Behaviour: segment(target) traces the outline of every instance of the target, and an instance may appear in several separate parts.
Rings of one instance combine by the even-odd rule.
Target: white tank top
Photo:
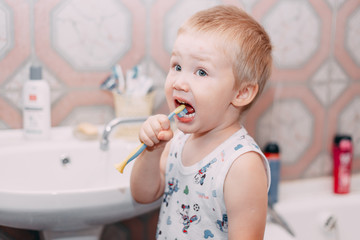
[[[198,163],[188,167],[183,166],[181,159],[182,150],[186,141],[190,135],[180,132],[174,137],[171,145],[166,167],[165,179],[166,183],[159,218],[157,233],[157,239],[191,239],[195,240],[204,239],[228,239],[227,230],[228,224],[223,192],[223,186],[226,175],[234,160],[244,153],[252,151],[259,153],[262,157],[268,178],[268,186],[270,186],[270,169],[267,159],[253,139],[243,127]]]

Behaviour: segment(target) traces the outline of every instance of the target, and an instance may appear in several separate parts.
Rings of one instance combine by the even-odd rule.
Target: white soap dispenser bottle
[[[23,121],[24,135],[26,139],[39,140],[44,140],[49,139],[50,135],[51,122],[50,99],[50,88],[47,81],[42,78],[42,70],[41,66],[30,66],[30,75],[29,79],[24,83],[23,92]]]

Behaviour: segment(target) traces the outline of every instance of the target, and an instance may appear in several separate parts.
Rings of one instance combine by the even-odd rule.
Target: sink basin
[[[129,181],[132,165],[127,166],[123,175],[114,168],[114,164],[122,161],[139,142],[119,139],[112,139],[110,143],[110,150],[106,152],[101,151],[99,147],[99,141],[82,141],[74,138],[71,127],[59,127],[52,129],[50,141],[27,141],[23,139],[22,130],[0,130],[0,225],[18,228],[43,231],[44,239],[98,239],[103,225],[133,217],[154,209],[158,207],[161,203],[145,204],[138,204],[132,199],[129,187]]]
[[[269,222],[266,225],[264,236],[264,240],[295,240],[295,237],[291,236],[286,230],[277,224]]]

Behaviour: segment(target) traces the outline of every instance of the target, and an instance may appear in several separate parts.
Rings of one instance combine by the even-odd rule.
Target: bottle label
[[[37,98],[36,94],[29,94],[29,101],[36,101],[37,99]]]
[[[340,155],[340,163],[341,165],[345,165],[350,164],[351,158],[351,154],[349,153],[343,153],[341,154]]]
[[[46,138],[49,133],[50,126],[50,122],[49,113],[50,109],[45,104],[40,101],[42,97],[39,97],[35,94],[29,93],[25,98],[23,116],[23,124],[25,136],[28,138],[36,137],[37,138]]]

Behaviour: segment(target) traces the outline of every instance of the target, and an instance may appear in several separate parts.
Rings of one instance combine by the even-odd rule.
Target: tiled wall
[[[0,0],[0,129],[22,128],[21,89],[24,81],[27,77],[32,57],[36,56],[44,67],[45,78],[50,82],[52,97],[52,126],[69,125],[86,120],[97,124],[108,122],[114,115],[111,93],[99,90],[100,83],[109,75],[111,66],[119,62],[126,70],[138,64],[144,65],[149,75],[156,79],[156,84],[161,90],[168,68],[169,56],[178,26],[195,11],[219,4],[233,4],[243,7],[264,25],[273,40],[275,64],[272,78],[262,97],[248,114],[245,122],[248,129],[262,146],[271,139],[280,143],[283,164],[282,179],[291,179],[329,175],[332,167],[330,149],[332,138],[336,132],[350,133],[354,138],[355,170],[360,170],[360,0],[354,0],[190,0]],[[167,112],[162,92],[158,91],[154,112]]]

